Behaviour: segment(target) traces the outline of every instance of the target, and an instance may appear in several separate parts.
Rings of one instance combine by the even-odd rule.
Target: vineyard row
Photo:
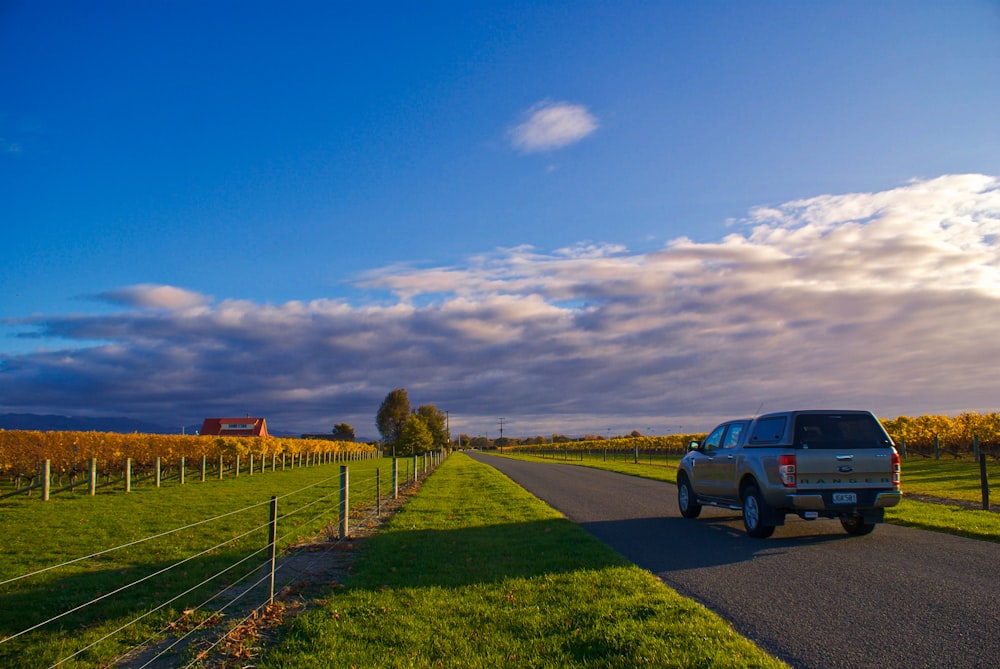
[[[0,499],[25,494],[40,489],[42,499],[47,502],[52,494],[69,491],[86,484],[89,495],[95,495],[97,489],[120,484],[125,492],[130,492],[134,483],[152,480],[158,489],[164,480],[176,479],[183,486],[190,468],[183,455],[179,460],[175,471],[165,468],[162,460],[157,456],[148,470],[134,464],[131,458],[126,458],[121,469],[115,475],[119,477],[112,480],[112,473],[106,469],[103,474],[98,474],[98,461],[92,457],[88,462],[87,473],[77,481],[77,472],[69,472],[69,485],[62,486],[62,474],[57,475],[54,482],[51,461],[45,459],[34,476],[24,477],[17,475],[12,478],[13,489],[0,495]],[[211,469],[221,481],[226,474],[238,478],[242,472],[250,476],[256,472],[265,473],[269,465],[272,472],[277,471],[279,466],[277,454],[271,454],[269,461],[267,457],[259,457],[256,464],[252,452],[242,464],[239,453],[229,462],[222,454],[218,458],[218,467],[210,466],[207,456],[201,456],[200,468],[192,469],[191,473],[205,483]],[[379,451],[334,452],[329,450],[316,453],[280,454],[280,470],[305,467],[351,460],[361,460],[379,457]],[[21,486],[22,478],[28,478],[28,484]],[[414,456],[414,468],[416,468],[417,456]]]
[[[336,458],[375,452],[376,447],[364,443],[318,439],[299,439],[268,437],[226,437],[187,435],[126,434],[94,432],[66,432],[8,431],[0,430],[0,477],[10,479],[36,475],[45,461],[49,461],[52,474],[75,476],[88,472],[92,461],[98,461],[98,475],[105,476],[121,471],[126,460],[131,460],[136,467],[151,467],[158,461],[167,466],[177,466],[183,458],[188,464],[204,459],[215,462],[221,458],[232,462],[239,456],[245,463],[251,456],[259,462],[276,458],[313,458],[323,453]]]

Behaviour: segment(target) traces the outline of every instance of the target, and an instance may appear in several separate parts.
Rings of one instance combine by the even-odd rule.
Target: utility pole
[[[504,417],[500,417],[499,420],[500,441],[502,442],[503,436],[503,425]]]

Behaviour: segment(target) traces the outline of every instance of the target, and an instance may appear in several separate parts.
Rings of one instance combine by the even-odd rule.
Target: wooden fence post
[[[249,466],[248,471],[250,476],[252,476],[254,472],[254,458],[253,453],[249,453]]]
[[[219,481],[223,479],[224,457],[221,453],[219,457],[218,477]]]
[[[43,501],[49,501],[50,497],[51,481],[51,460],[47,459],[44,461],[41,475],[42,481],[42,497]]]
[[[124,478],[125,490],[126,494],[131,491],[132,465],[132,458],[126,458]]]
[[[154,457],[154,471],[155,487],[159,489],[161,482],[161,457]]]
[[[983,510],[989,511],[990,507],[989,494],[989,489],[986,464],[986,453],[979,453],[979,462],[981,483],[982,501],[982,506]]]
[[[238,454],[236,455],[235,466],[235,477],[239,477],[240,467],[240,455]]]
[[[200,481],[204,483],[206,479],[207,465],[207,456],[203,454],[201,461]]]
[[[392,458],[392,476],[393,498],[394,500],[398,500],[399,495],[398,461],[397,458]]]
[[[274,598],[275,564],[276,560],[277,518],[277,497],[272,495],[270,506],[269,541],[270,567],[270,573],[269,577],[270,585],[269,589],[270,593],[269,598],[269,603],[273,604]]]
[[[97,475],[97,462],[96,458],[91,458],[89,461],[89,478],[88,493],[92,496],[96,495]]]
[[[340,540],[343,541],[348,538],[348,522],[349,496],[348,491],[349,479],[348,466],[342,465],[340,469],[340,503],[339,507],[340,519]]]
[[[179,460],[179,479],[180,485],[185,485],[185,475],[186,461],[184,456],[181,456]]]

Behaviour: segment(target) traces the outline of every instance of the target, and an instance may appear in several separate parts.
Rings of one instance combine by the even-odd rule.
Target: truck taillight
[[[796,456],[793,454],[787,454],[785,455],[779,455],[778,466],[779,475],[783,486],[788,487],[796,487]]]
[[[893,452],[891,457],[892,469],[892,484],[895,486],[899,486],[901,482],[901,461],[899,453]]]

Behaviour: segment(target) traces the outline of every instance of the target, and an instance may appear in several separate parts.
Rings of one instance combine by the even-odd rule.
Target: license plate
[[[833,504],[856,504],[856,494],[852,492],[853,493],[833,493],[832,500]]]

